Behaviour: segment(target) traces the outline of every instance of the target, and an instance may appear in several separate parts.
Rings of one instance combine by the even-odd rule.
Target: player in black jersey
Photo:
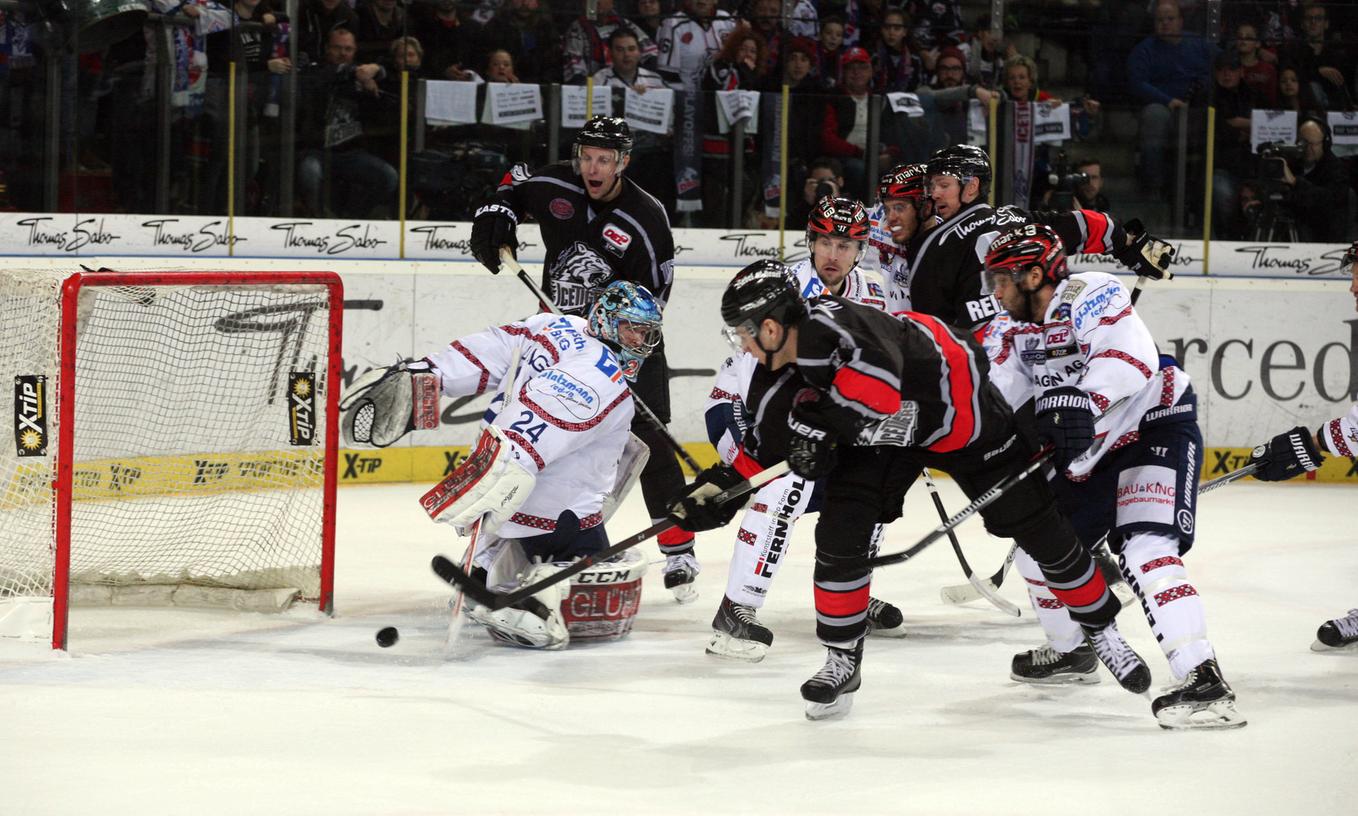
[[[623,175],[633,143],[630,128],[622,118],[597,116],[588,121],[576,139],[573,159],[529,172],[524,165],[517,165],[506,175],[492,200],[478,210],[472,223],[471,248],[474,257],[494,273],[499,273],[501,245],[517,251],[516,225],[527,218],[538,222],[545,247],[543,289],[563,313],[587,315],[599,293],[613,280],[628,280],[648,288],[663,310],[672,288],[673,239],[666,212],[657,200]],[[639,481],[649,514],[656,521],[666,516],[667,500],[684,487],[684,478],[674,454],[660,432],[639,414],[631,430],[647,444],[651,455]],[[659,536],[661,552],[667,556],[666,583],[682,603],[697,597],[692,585],[700,566],[693,555],[693,534],[675,528]],[[666,424],[671,418],[665,349],[663,339],[642,368],[631,390]]]
[[[985,203],[991,176],[991,165],[985,150],[973,145],[952,145],[935,152],[927,164],[929,197],[940,223],[909,245],[908,273],[897,275],[908,281],[910,309],[939,317],[953,325],[973,330],[985,324],[999,311],[993,298],[983,291],[983,261],[989,245],[996,237],[1014,227],[1035,222],[1049,225],[1061,237],[1067,255],[1087,253],[1111,255],[1138,275],[1158,279],[1165,276],[1174,251],[1168,244],[1143,232],[1133,221],[1131,231],[1103,213],[1091,210],[1027,212],[1013,205],[994,208]]]
[[[773,261],[761,261],[742,270],[727,287],[721,307],[729,338],[760,361],[750,387],[749,454],[766,467],[784,457],[800,477],[825,480],[826,494],[816,529],[815,596],[818,638],[829,648],[825,667],[801,687],[810,719],[845,713],[859,684],[871,573],[868,562],[873,526],[900,518],[906,492],[924,466],[948,471],[972,499],[1028,465],[1033,453],[1016,433],[1012,415],[1001,394],[987,380],[988,359],[975,342],[937,318],[908,312],[901,320],[831,295],[804,302],[789,269]],[[1058,511],[1046,480],[1036,473],[1010,489],[981,513],[992,534],[1015,539],[1039,560],[1049,584],[1083,626],[1092,645],[1124,685],[1139,694],[1149,686],[1149,670],[1111,624],[1120,606],[1067,520]],[[670,517],[693,529],[707,529],[727,523],[743,501],[709,508],[704,500],[741,477],[718,466],[703,473]]]

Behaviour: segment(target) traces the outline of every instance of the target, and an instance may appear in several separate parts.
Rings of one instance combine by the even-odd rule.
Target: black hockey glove
[[[711,501],[716,495],[743,482],[743,477],[730,465],[718,464],[706,469],[699,474],[693,483],[688,486],[680,497],[671,503],[666,517],[683,530],[697,532],[718,529],[729,523],[744,505],[748,497],[748,493],[718,504]]]
[[[813,389],[804,388],[794,397],[793,406],[788,418],[788,426],[792,432],[788,445],[787,461],[792,471],[804,479],[813,480],[822,478],[830,473],[837,463],[836,437],[831,424],[823,414],[820,401],[821,395]]]
[[[1114,250],[1112,254],[1121,263],[1140,276],[1156,280],[1172,277],[1169,267],[1176,250],[1168,243],[1149,235],[1138,218],[1124,223],[1124,229],[1131,240],[1126,246]]]
[[[1062,471],[1069,467],[1070,463],[1088,449],[1093,441],[1095,423],[1089,397],[1077,388],[1068,386],[1049,390],[1036,399],[1035,414],[1037,436],[1041,444],[1054,446],[1053,462]]]
[[[1299,426],[1280,434],[1268,442],[1253,449],[1249,464],[1256,465],[1255,478],[1264,481],[1283,481],[1320,467],[1323,457],[1317,448],[1311,431],[1304,427]]]
[[[518,245],[515,234],[517,222],[517,218],[511,208],[497,203],[483,205],[474,215],[470,243],[470,248],[474,257],[494,274],[500,272],[500,246],[508,246],[516,258]]]

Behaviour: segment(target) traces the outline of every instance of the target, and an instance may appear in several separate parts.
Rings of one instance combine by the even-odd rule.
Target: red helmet
[[[1055,231],[1043,224],[1028,224],[1013,229],[995,239],[986,254],[985,268],[988,275],[1004,273],[1014,277],[1022,274],[1034,266],[1041,267],[1045,281],[1054,284],[1068,277],[1069,273],[1063,243]]]
[[[879,181],[878,192],[881,201],[906,199],[918,203],[922,201],[925,195],[925,180],[927,176],[927,165],[921,163],[899,165],[883,175]]]
[[[816,234],[842,237],[857,241],[867,241],[869,228],[869,220],[865,209],[859,201],[845,197],[834,198],[827,196],[819,200],[813,208],[807,225],[809,245]]]

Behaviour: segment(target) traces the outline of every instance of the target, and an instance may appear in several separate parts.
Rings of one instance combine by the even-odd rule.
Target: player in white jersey
[[[681,85],[688,90],[697,90],[700,77],[712,55],[719,51],[726,36],[734,29],[736,22],[727,12],[717,10],[716,0],[684,0],[681,12],[665,18],[656,34],[659,55],[658,70],[676,77]]]
[[[742,518],[728,575],[727,589],[713,623],[714,633],[706,652],[716,656],[756,662],[763,658],[772,642],[772,633],[756,618],[786,550],[797,518],[818,508],[816,484],[791,473],[760,488]],[[808,222],[807,241],[812,256],[793,267],[802,296],[809,300],[827,292],[885,311],[883,288],[855,265],[863,254],[867,231],[867,214],[860,203],[851,199],[826,197],[817,204]],[[720,370],[704,410],[710,437],[722,460],[747,476],[759,471],[760,466],[741,454],[747,410],[753,419],[762,407],[747,405],[750,380],[758,363],[752,355],[743,352],[727,359]],[[903,617],[897,607],[875,598],[868,603],[869,633],[894,637],[905,636]],[[880,539],[880,526],[874,535]]]
[[[346,396],[344,428],[350,439],[385,447],[409,430],[437,426],[439,394],[454,397],[497,392],[483,419],[483,434],[472,455],[420,501],[433,520],[449,523],[466,535],[479,520],[479,546],[472,574],[501,589],[497,576],[514,579],[514,586],[535,581],[556,568],[551,564],[596,553],[609,545],[602,521],[629,441],[634,409],[629,383],[661,337],[660,305],[643,286],[616,280],[603,290],[587,318],[544,313],[463,337],[420,360],[403,363],[356,384]],[[570,639],[560,605],[568,593],[564,583],[542,592],[530,609],[472,607],[467,613],[500,641],[534,648],[562,649]],[[515,564],[528,568],[517,576],[505,566]]]
[[[1052,448],[1057,475],[1051,482],[1062,508],[1088,547],[1106,535],[1180,686],[1153,700],[1152,711],[1163,728],[1236,727],[1246,724],[1234,707],[1235,695],[1222,676],[1206,628],[1204,608],[1196,587],[1189,581],[1183,558],[1194,542],[1197,477],[1203,442],[1196,418],[1196,398],[1187,375],[1172,358],[1162,358],[1148,329],[1133,309],[1127,289],[1110,273],[1069,273],[1061,238],[1046,225],[1030,224],[1006,232],[993,242],[985,257],[986,280],[1011,322],[987,330],[1004,333],[986,344],[992,359],[991,376],[1012,406],[1034,398],[1037,437]],[[1078,626],[1065,615],[1040,613],[1046,596],[1038,592],[1033,601],[1050,642],[1038,650],[1015,656],[1013,678],[1023,681],[1096,680],[1093,653],[1084,654]],[[1062,672],[1047,671],[1060,663]]]
[[[1262,481],[1282,481],[1320,468],[1324,454],[1358,458],[1358,404],[1354,404],[1347,414],[1324,423],[1313,433],[1302,425],[1276,436],[1268,442],[1255,448],[1250,463],[1256,465],[1254,476]],[[1358,651],[1358,607],[1343,616],[1327,621],[1320,626],[1311,650],[1319,652],[1338,650]],[[1342,259],[1352,278],[1349,290],[1355,299],[1355,308],[1358,309],[1358,240],[1348,248]]]
[[[927,164],[905,164],[892,169],[881,177],[878,187],[879,202],[869,215],[870,225],[868,248],[863,266],[876,269],[884,281],[889,313],[895,315],[914,310],[910,295],[911,261],[924,233],[938,224],[932,213],[932,199],[925,194]]]

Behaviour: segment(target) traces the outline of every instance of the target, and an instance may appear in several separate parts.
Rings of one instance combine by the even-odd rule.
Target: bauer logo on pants
[[[288,413],[291,444],[295,446],[309,446],[315,444],[315,373],[291,371],[289,375],[288,396]]]
[[[16,454],[21,457],[46,456],[48,439],[46,405],[46,375],[16,375],[14,383],[15,431]]]

